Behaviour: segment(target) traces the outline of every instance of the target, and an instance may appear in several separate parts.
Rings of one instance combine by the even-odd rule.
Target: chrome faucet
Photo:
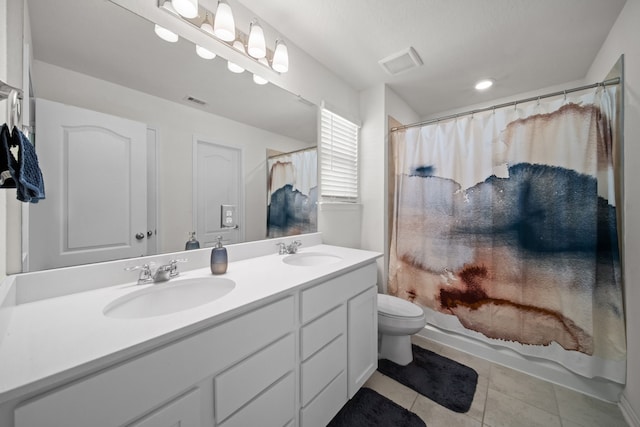
[[[290,254],[295,254],[300,246],[302,245],[301,241],[297,240],[296,240],[292,242],[287,246],[287,253]]]
[[[283,242],[276,243],[277,246],[279,246],[279,255],[291,254],[295,254],[296,253],[298,249],[302,244],[299,240],[296,240],[287,245]]]
[[[175,259],[166,264],[162,265],[153,271],[152,268],[153,263],[130,267],[125,268],[126,271],[140,270],[139,278],[137,284],[143,284],[154,283],[167,281],[174,277],[178,276],[179,272],[177,268],[177,263],[187,261],[187,259]]]

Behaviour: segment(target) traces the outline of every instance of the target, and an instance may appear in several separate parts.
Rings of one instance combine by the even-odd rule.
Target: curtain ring
[[[538,96],[537,99],[537,106],[541,105],[540,104],[540,96]]]
[[[564,101],[568,100],[567,99],[567,94],[566,90],[563,90]]]

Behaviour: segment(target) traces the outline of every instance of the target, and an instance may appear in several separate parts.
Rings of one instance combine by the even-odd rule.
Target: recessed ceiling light
[[[485,90],[489,88],[494,84],[494,80],[490,79],[485,79],[478,81],[475,86],[475,89],[480,91]]]

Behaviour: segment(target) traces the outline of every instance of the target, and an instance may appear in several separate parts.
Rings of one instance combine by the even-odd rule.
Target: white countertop
[[[300,249],[299,253],[320,252],[340,256],[341,260],[333,264],[314,266],[296,266],[283,263],[283,255],[273,254],[230,262],[226,274],[218,276],[233,280],[236,286],[230,293],[221,298],[197,307],[162,316],[134,319],[118,319],[107,317],[103,314],[104,307],[116,298],[147,287],[162,286],[162,284],[138,285],[134,282],[69,294],[0,308],[1,327],[0,333],[0,403],[75,379],[97,369],[117,363],[130,357],[217,323],[296,288],[320,282],[371,262],[379,257],[379,253],[320,244]],[[170,284],[185,278],[212,277],[208,267],[183,272],[177,277],[166,283]]]

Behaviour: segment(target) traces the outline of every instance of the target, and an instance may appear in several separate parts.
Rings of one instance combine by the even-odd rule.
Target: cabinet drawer
[[[216,421],[219,423],[289,372],[295,368],[295,339],[292,333],[262,350],[218,376],[214,380],[214,393]]]
[[[285,425],[294,418],[295,412],[294,408],[295,400],[295,387],[294,374],[290,373],[284,378],[247,405],[241,410],[220,425],[222,427],[246,427],[250,426],[271,427],[281,427]]]
[[[310,356],[338,336],[345,333],[346,317],[346,312],[345,305],[342,305],[310,323],[302,328],[301,337],[301,354],[302,360],[306,360]]]
[[[365,290],[376,283],[377,279],[377,270],[375,262],[363,267],[302,291],[301,294],[301,320],[303,324],[318,317],[319,316]]]
[[[301,402],[303,406],[310,402],[328,383],[342,372],[346,370],[346,340],[345,335],[341,335],[302,364],[301,371]]]
[[[202,427],[201,414],[201,403],[200,390],[196,388],[155,411],[142,419],[128,426],[129,427],[148,427],[169,426],[192,427]]]
[[[191,387],[202,379],[214,374],[292,331],[295,326],[294,297],[288,297],[238,316],[203,331],[144,354],[30,401],[15,410],[15,427],[65,427],[76,426],[111,427],[124,424]]]
[[[343,371],[340,375],[333,380],[310,404],[301,410],[301,427],[311,427],[326,426],[329,422],[339,411],[347,401],[347,390],[346,373]]]

